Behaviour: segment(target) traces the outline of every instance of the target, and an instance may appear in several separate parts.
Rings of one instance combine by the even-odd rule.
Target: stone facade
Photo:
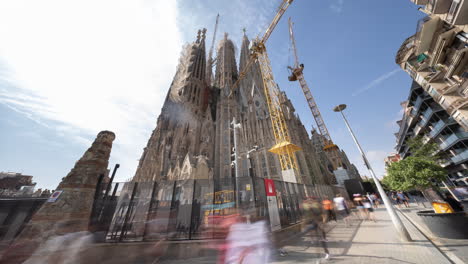
[[[107,168],[113,141],[115,137],[115,133],[108,131],[101,131],[91,146],[77,162],[71,171],[62,180],[55,190],[63,192],[54,202],[45,202],[42,206],[33,216],[12,244],[6,250],[0,260],[0,264],[31,263],[63,263],[59,256],[62,252],[54,249],[80,242],[81,238],[90,238],[88,231],[92,231],[90,225],[90,220],[93,208],[95,192],[100,178],[104,178],[108,172]],[[68,261],[71,256],[67,256]]]
[[[74,232],[87,231],[90,219],[96,187],[99,179],[101,175],[106,175],[113,140],[115,139],[114,133],[107,131],[102,131],[98,135],[92,145],[76,163],[74,167],[67,176],[62,179],[56,190],[63,191],[59,197],[55,202],[45,203],[32,218],[20,235],[18,239],[31,239],[40,238],[44,240],[48,237],[56,235],[61,235]]]
[[[205,30],[200,30],[196,41],[184,47],[178,68],[168,93],[156,126],[145,148],[133,181],[204,179],[220,179],[234,177],[233,156],[234,135],[231,123],[234,118],[242,125],[236,131],[237,135],[239,176],[248,176],[252,170],[255,176],[282,180],[281,165],[276,155],[268,151],[275,143],[259,65],[254,64],[234,89],[233,84],[237,81],[249,58],[249,39],[244,34],[241,45],[239,67],[236,62],[235,46],[226,33],[217,48],[215,76],[212,85],[208,84],[206,79],[207,73],[205,49]],[[329,173],[319,157],[305,128],[297,115],[291,102],[283,92],[280,98],[293,143],[299,145],[303,150],[296,153],[299,167],[296,177],[297,183],[317,184],[328,183]]]

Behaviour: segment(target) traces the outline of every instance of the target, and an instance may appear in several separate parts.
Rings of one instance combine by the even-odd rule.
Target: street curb
[[[420,232],[445,256],[452,262],[456,264],[464,264],[466,263],[457,256],[450,251],[450,249],[441,244],[439,240],[426,228],[422,226],[415,221],[413,219],[398,208],[394,208],[407,220]]]

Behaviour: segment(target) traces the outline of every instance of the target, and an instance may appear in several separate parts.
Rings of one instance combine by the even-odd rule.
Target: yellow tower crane
[[[291,143],[291,139],[280,102],[280,91],[274,79],[269,58],[268,57],[265,44],[281,18],[293,0],[283,0],[274,18],[261,38],[257,37],[252,43],[250,58],[244,69],[239,75],[239,79],[234,83],[233,88],[236,87],[248,71],[251,65],[256,62],[259,64],[264,86],[264,91],[270,115],[275,140],[275,144],[269,151],[278,155],[282,170],[283,178],[287,181],[296,181],[295,174],[297,174],[298,166],[297,160],[294,153],[302,148]]]
[[[324,150],[331,161],[334,171],[339,167],[343,167],[343,163],[340,157],[339,153],[339,149],[337,145],[333,143],[327,128],[312,94],[305,80],[303,75],[303,71],[304,65],[299,63],[295,41],[293,29],[293,24],[290,17],[289,20],[289,33],[294,56],[294,67],[287,66],[291,70],[292,74],[288,77],[289,81],[299,81],[301,87],[309,107],[316,122],[318,130],[321,135],[320,139]]]

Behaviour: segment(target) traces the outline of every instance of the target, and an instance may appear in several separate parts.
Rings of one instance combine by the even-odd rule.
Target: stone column
[[[91,146],[77,162],[71,171],[62,180],[56,189],[57,190],[63,191],[59,197],[55,202],[47,202],[37,211],[10,248],[13,251],[6,253],[14,254],[8,263],[15,263],[17,258],[23,259],[32,253],[35,248],[41,243],[53,236],[58,236],[74,232],[87,231],[93,206],[95,192],[100,175],[106,174],[113,140],[115,139],[115,133],[108,131],[101,131],[97,136]],[[7,263],[5,258],[5,254],[0,263]],[[14,252],[16,249],[20,249],[21,252]]]
[[[61,235],[72,232],[87,231],[90,219],[96,187],[99,177],[106,174],[113,140],[115,139],[115,133],[108,131],[102,131],[97,136],[91,147],[85,152],[81,159],[76,162],[74,167],[66,177],[62,179],[56,190],[64,191],[55,202],[46,202],[33,217],[21,234],[19,238],[32,238],[40,234],[50,233],[50,235]]]

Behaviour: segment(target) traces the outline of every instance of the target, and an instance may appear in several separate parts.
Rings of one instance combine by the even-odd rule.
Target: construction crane
[[[316,122],[319,132],[322,137],[320,137],[321,142],[324,150],[327,154],[331,161],[335,171],[339,167],[343,167],[343,163],[340,157],[339,153],[339,149],[337,145],[333,143],[327,128],[318,107],[306,82],[304,78],[303,73],[304,65],[299,63],[299,62],[293,29],[293,24],[290,17],[289,20],[289,32],[294,58],[294,67],[287,66],[291,70],[291,74],[288,78],[289,81],[299,81],[301,87],[309,107]]]
[[[269,111],[276,144],[272,147],[269,151],[278,155],[281,166],[284,179],[290,181],[296,181],[295,176],[298,169],[298,165],[296,157],[294,153],[301,149],[298,145],[292,144],[280,100],[280,91],[274,79],[270,61],[267,54],[265,44],[281,18],[293,0],[283,0],[274,18],[261,38],[258,37],[253,41],[250,52],[250,58],[243,71],[239,74],[239,78],[233,85],[231,92],[236,87],[246,74],[253,63],[258,62],[264,86],[264,91]]]
[[[209,51],[207,67],[207,73],[206,77],[207,83],[210,87],[211,86],[212,74],[212,69],[214,62],[213,58],[212,58],[215,40],[216,40],[216,35],[218,26],[219,18],[219,14],[217,14],[213,36],[211,46]]]

